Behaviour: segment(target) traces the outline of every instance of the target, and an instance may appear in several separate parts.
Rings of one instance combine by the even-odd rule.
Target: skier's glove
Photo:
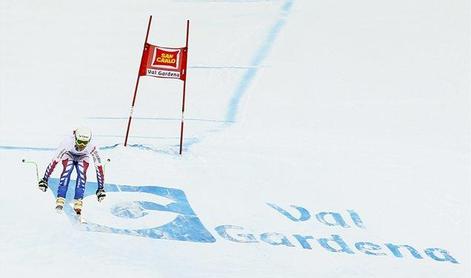
[[[39,190],[44,191],[42,192],[46,192],[48,187],[48,185],[47,180],[43,178],[43,179],[40,180],[38,184]]]
[[[99,202],[101,202],[106,196],[105,190],[102,188],[98,188],[97,192],[96,190],[96,195]]]

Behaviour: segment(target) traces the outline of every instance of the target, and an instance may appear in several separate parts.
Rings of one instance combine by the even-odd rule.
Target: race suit
[[[54,169],[59,162],[62,164],[63,168],[62,172],[60,176],[60,181],[57,194],[57,197],[61,197],[65,198],[70,180],[71,174],[75,167],[77,174],[74,199],[78,200],[83,199],[87,177],[87,172],[89,165],[89,157],[92,157],[96,170],[98,189],[103,189],[104,185],[104,175],[103,166],[96,146],[90,142],[88,144],[82,151],[78,151],[75,146],[75,140],[73,135],[66,138],[59,146],[53,159],[46,169],[43,179],[47,182]]]

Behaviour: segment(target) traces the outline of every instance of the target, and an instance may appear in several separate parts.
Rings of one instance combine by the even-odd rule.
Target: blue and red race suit
[[[71,174],[75,167],[77,174],[74,199],[83,199],[87,177],[87,172],[89,165],[89,157],[92,157],[95,167],[97,177],[98,189],[103,189],[104,185],[104,175],[103,166],[96,146],[90,142],[88,144],[81,152],[76,149],[74,135],[66,138],[61,144],[57,150],[55,156],[46,169],[43,179],[47,181],[58,163],[62,163],[63,169],[60,177],[60,181],[58,189],[57,196],[65,198],[70,180]]]

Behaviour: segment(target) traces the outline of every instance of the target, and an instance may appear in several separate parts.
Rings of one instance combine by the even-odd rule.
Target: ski
[[[75,220],[80,224],[86,224],[87,222],[86,220],[81,213],[81,211],[76,211],[76,214],[74,216]]]
[[[61,205],[57,205],[55,208],[55,209],[58,214],[62,214],[63,212],[63,206]]]

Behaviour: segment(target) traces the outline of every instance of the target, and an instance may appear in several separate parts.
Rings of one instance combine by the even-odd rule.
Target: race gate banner
[[[187,56],[187,47],[179,48],[170,48],[157,46],[146,43],[143,54],[139,74],[141,76],[151,76],[161,78],[167,78],[185,80],[186,78]]]

